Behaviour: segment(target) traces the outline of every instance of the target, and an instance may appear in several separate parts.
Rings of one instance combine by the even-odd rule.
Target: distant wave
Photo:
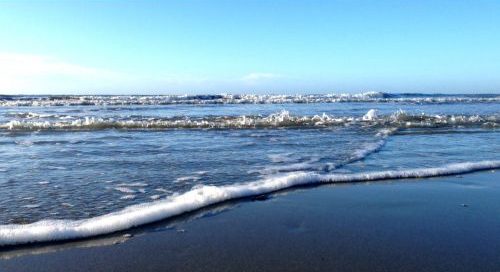
[[[8,225],[0,225],[0,246],[53,241],[91,237],[115,232],[165,219],[211,205],[230,200],[271,193],[291,187],[327,183],[349,183],[391,179],[420,178],[460,174],[483,170],[496,169],[500,168],[500,160],[490,161],[471,162],[451,164],[433,168],[421,168],[392,171],[369,172],[353,174],[323,174],[300,172],[291,173],[286,175],[264,179],[250,183],[222,186],[197,186],[188,192],[170,197],[166,199],[127,207],[123,210],[92,218],[79,220],[45,220],[25,225],[12,224]]]
[[[111,96],[99,95],[77,96],[73,95],[65,96],[0,96],[0,107],[37,106],[45,107],[50,106],[106,106],[129,105],[164,105],[187,104],[273,104],[296,103],[332,103],[355,102],[403,103],[422,104],[465,103],[496,103],[500,102],[500,95],[496,94],[468,95],[421,94],[416,93],[412,94],[396,94],[380,92],[365,92],[356,94],[330,94],[290,95],[268,95],[246,94],[237,95],[233,94],[207,95],[151,95],[129,96]]]
[[[335,116],[326,114],[310,116],[294,115],[287,111],[283,111],[265,116],[224,116],[190,117],[183,116],[167,118],[135,117],[120,118],[82,117],[75,118],[66,116],[56,118],[52,115],[47,118],[43,118],[34,114],[24,113],[17,113],[22,116],[28,116],[29,118],[19,118],[0,124],[0,129],[9,130],[85,130],[120,129],[187,129],[191,128],[226,129],[275,128],[295,127],[302,128],[340,126],[353,125],[372,126],[386,128],[419,128],[452,127],[460,126],[467,127],[492,127],[496,128],[500,126],[500,115],[490,115],[486,116],[474,115],[412,115],[400,110],[390,115],[379,115],[376,110],[371,110],[362,117],[348,116]]]

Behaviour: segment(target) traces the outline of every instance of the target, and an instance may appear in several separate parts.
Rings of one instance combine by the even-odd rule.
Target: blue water
[[[229,100],[226,96],[178,98],[150,97],[24,97],[8,96],[0,97],[0,225],[30,223],[46,219],[84,219],[117,211],[134,204],[156,201],[188,191],[199,185],[224,185],[246,183],[296,172],[317,173],[354,173],[434,167],[454,163],[500,160],[500,100],[498,95],[459,96],[370,94],[365,96],[351,96],[337,101],[320,96],[280,99],[267,96],[244,100]]]

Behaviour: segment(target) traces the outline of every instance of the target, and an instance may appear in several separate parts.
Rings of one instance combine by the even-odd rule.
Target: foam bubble
[[[432,168],[422,168],[392,171],[369,172],[352,174],[332,174],[324,175],[313,173],[298,172],[276,177],[272,177],[249,183],[223,186],[197,186],[188,192],[152,202],[130,206],[122,210],[93,218],[78,220],[45,220],[30,224],[22,225],[16,224],[0,225],[0,246],[83,238],[111,233],[154,222],[214,204],[234,199],[270,193],[295,186],[328,183],[360,182],[391,179],[414,178],[421,178],[448,175],[462,174],[475,171],[495,169],[500,168],[500,160],[459,163]]]

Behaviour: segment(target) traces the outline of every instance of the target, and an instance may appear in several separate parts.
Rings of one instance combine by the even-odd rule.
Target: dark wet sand
[[[500,271],[500,173],[483,172],[468,175],[426,179],[356,184],[331,185],[291,190],[273,195],[263,201],[243,201],[228,203],[171,220],[126,232],[134,236],[128,239],[122,233],[95,239],[68,243],[16,248],[0,252],[0,271],[227,271]]]

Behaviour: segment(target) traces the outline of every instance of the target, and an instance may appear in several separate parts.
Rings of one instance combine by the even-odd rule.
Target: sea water
[[[439,176],[500,168],[500,95],[439,95],[370,93],[361,94],[288,95],[107,96],[0,96],[0,245],[5,245],[88,237],[117,231],[163,219],[227,200],[264,194],[300,185],[339,182],[358,182],[389,179]]]

